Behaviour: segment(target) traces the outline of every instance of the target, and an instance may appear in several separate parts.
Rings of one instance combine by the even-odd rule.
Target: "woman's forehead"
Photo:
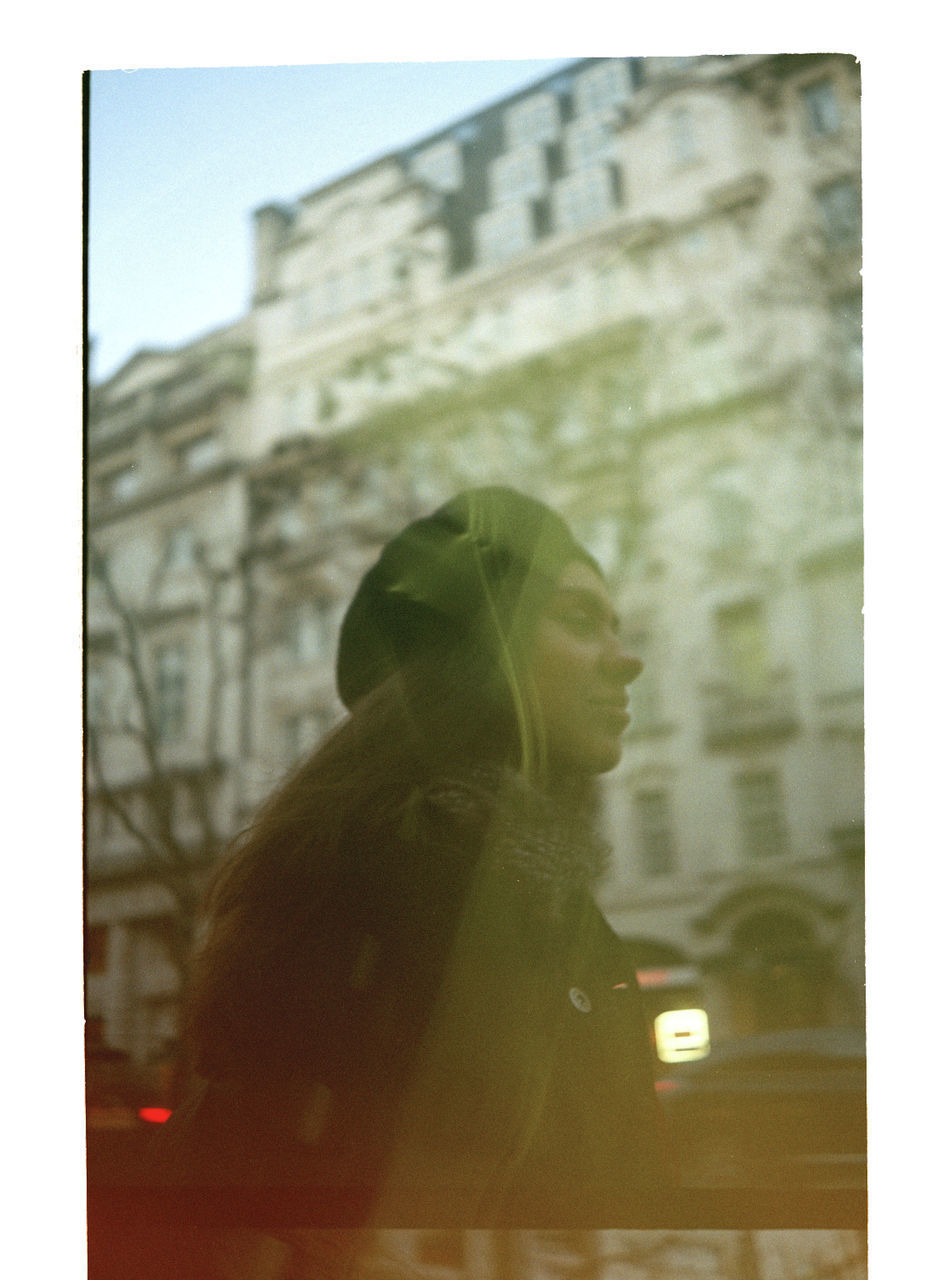
[[[595,595],[612,608],[612,602],[602,578],[590,565],[582,561],[572,561],[564,569],[555,582],[555,593],[581,591]]]

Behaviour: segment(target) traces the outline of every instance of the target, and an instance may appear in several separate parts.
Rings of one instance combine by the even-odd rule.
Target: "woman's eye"
[[[562,615],[562,621],[573,632],[584,635],[593,634],[598,625],[598,619],[591,614],[583,611],[572,611]]]

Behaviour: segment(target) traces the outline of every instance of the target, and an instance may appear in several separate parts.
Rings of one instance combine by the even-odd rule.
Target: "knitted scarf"
[[[593,885],[606,872],[611,846],[594,830],[591,798],[566,801],[531,786],[514,770],[486,765],[430,785],[427,794],[430,801],[449,815],[467,819],[490,812],[480,869],[502,892],[520,900],[535,919],[554,925],[563,924],[572,905],[587,898]]]

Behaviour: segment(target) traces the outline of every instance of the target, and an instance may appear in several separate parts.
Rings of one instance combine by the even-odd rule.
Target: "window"
[[[294,324],[299,329],[306,328],[320,321],[330,318],[336,314],[339,306],[339,286],[335,277],[328,276],[303,288],[294,298]]]
[[[686,256],[693,259],[700,258],[706,254],[710,246],[710,238],[707,228],[701,225],[688,228],[682,235],[680,242]]]
[[[554,219],[556,227],[563,231],[576,229],[606,216],[615,205],[614,190],[611,173],[606,165],[595,168],[585,169],[559,181],[554,187]]]
[[[325,649],[329,631],[329,606],[324,603],[315,604],[308,601],[303,601],[292,606],[288,613],[286,627],[288,649],[292,657],[301,662],[315,661],[325,656]]]
[[[862,294],[857,293],[838,299],[834,305],[833,312],[837,330],[841,366],[848,376],[861,381],[863,369]]]
[[[841,113],[833,81],[828,77],[802,87],[801,94],[805,106],[807,125],[811,132],[818,135],[834,134],[841,127]]]
[[[161,739],[166,741],[180,739],[186,727],[187,705],[187,657],[185,647],[180,644],[171,644],[158,647],[155,656],[155,706],[156,728]]]
[[[707,486],[706,508],[710,545],[718,551],[745,547],[749,539],[752,511],[751,501],[744,494],[744,482],[740,469],[736,467],[722,469],[710,477]]]
[[[284,724],[284,736],[288,762],[296,763],[304,758],[318,741],[322,726],[321,717],[313,712],[303,711],[287,717]]]
[[[692,114],[687,108],[681,107],[673,110],[668,117],[668,124],[673,156],[678,165],[689,163],[697,159],[698,153],[696,135],[694,129]]]
[[[629,687],[630,733],[645,733],[658,729],[662,723],[662,710],[658,675],[659,663],[652,659],[653,647],[649,636],[645,631],[627,634],[625,645],[628,651],[643,662],[643,670]]]
[[[310,326],[315,318],[315,300],[313,288],[303,288],[294,296],[293,305],[293,324],[298,331]]]
[[[743,772],[735,778],[736,803],[743,850],[746,856],[753,859],[779,855],[787,852],[787,836],[782,793],[779,775],[775,771]]]
[[[857,245],[861,236],[861,196],[858,184],[849,178],[843,178],[822,187],[817,193],[817,199],[823,224],[827,245],[836,248]]]
[[[291,433],[305,430],[311,415],[308,410],[308,390],[303,386],[292,386],[285,389],[281,398],[281,417],[282,425],[287,432]]]
[[[691,397],[702,402],[713,401],[730,394],[741,385],[740,370],[735,348],[728,332],[721,324],[703,324],[689,335],[685,345],[680,349],[677,366],[682,386]],[[688,247],[684,237],[681,241],[682,251],[693,253],[697,247],[692,240]]]
[[[607,575],[612,575],[617,565],[621,543],[621,533],[617,515],[612,514],[600,517],[575,527],[583,546],[590,550],[597,562]],[[565,434],[569,442],[574,439],[574,424],[578,422],[581,437],[587,435],[587,429],[582,417],[568,409],[568,416],[562,421],[570,429]]]
[[[740,694],[747,696],[759,696],[767,692],[770,684],[770,666],[768,652],[766,626],[763,608],[759,601],[746,601],[719,609],[716,615],[716,638],[725,677]]]
[[[182,445],[178,450],[178,459],[182,469],[191,472],[199,472],[207,469],[216,463],[219,456],[219,442],[214,432],[205,432]]]
[[[708,497],[709,521],[713,545],[718,550],[744,547],[748,540],[751,510],[750,502],[729,485],[719,484],[712,487]]]
[[[131,463],[110,474],[107,484],[108,497],[115,501],[125,501],[132,497],[140,490],[140,475],[136,464]]]
[[[347,284],[347,292],[353,305],[364,307],[373,301],[376,293],[374,267],[371,259],[364,257],[357,260],[351,267]]]
[[[456,190],[461,187],[463,180],[463,167],[460,145],[451,139],[434,144],[415,154],[412,159],[411,168],[413,175],[429,185],[445,192]]]
[[[527,203],[512,203],[479,216],[476,223],[479,257],[482,262],[491,263],[503,261],[528,249],[534,241],[534,229],[531,211]]]
[[[87,570],[91,578],[103,581],[110,577],[112,570],[112,560],[110,554],[96,547],[90,547],[87,556]]]
[[[667,875],[675,869],[676,851],[670,802],[668,792],[659,788],[637,792],[633,800],[642,869],[647,876]]]
[[[557,137],[560,129],[560,113],[557,99],[554,95],[542,93],[532,96],[513,106],[507,114],[505,122],[506,137],[509,147],[516,147],[552,141]]]
[[[511,201],[538,198],[545,194],[548,186],[548,173],[544,150],[541,146],[525,146],[504,153],[491,162],[489,178],[492,201],[494,205],[502,205]]]
[[[305,327],[323,320],[334,318],[344,309],[343,283],[338,275],[332,273],[308,286],[299,293],[295,301],[295,317],[298,327]]]
[[[564,151],[566,168],[571,172],[600,164],[608,160],[611,155],[612,135],[605,118],[579,119],[565,130]]]
[[[758,911],[740,921],[732,930],[732,949],[738,959],[745,1012],[751,1015],[748,1031],[762,1032],[819,1026],[826,1021],[825,995],[835,982],[810,923],[790,911],[770,908]]]
[[[633,92],[631,66],[627,61],[612,60],[579,74],[575,82],[574,99],[576,113],[580,116],[602,112],[621,105]]]
[[[193,528],[188,525],[181,525],[169,531],[166,538],[165,549],[165,563],[167,567],[174,569],[187,569],[194,566],[196,557],[196,542]]]
[[[818,692],[823,696],[857,694],[862,691],[864,658],[862,605],[863,601],[862,569],[851,569],[816,578],[808,585],[813,647],[817,662]]]
[[[278,535],[286,542],[298,542],[307,535],[307,522],[303,505],[298,497],[289,497],[283,499],[275,514],[274,526]]]
[[[106,720],[106,680],[102,666],[95,664],[89,666],[87,670],[85,691],[87,724],[92,727],[99,727]]]

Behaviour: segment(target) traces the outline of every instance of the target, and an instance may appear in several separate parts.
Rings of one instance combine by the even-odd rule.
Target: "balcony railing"
[[[131,401],[108,408],[101,406],[97,412],[91,414],[90,434],[92,445],[103,443],[151,423],[168,422],[200,411],[222,393],[244,394],[248,387],[251,368],[251,353],[247,349],[237,348],[218,353],[197,372],[158,387],[149,387],[138,393]]]
[[[186,379],[162,390],[159,397],[158,411],[166,417],[175,418],[198,410],[224,391],[243,394],[247,389],[251,363],[250,354],[246,351],[229,351],[218,354],[201,373],[195,377]]]
[[[704,744],[709,750],[720,750],[749,741],[782,738],[794,732],[798,724],[791,682],[786,672],[771,673],[766,687],[749,692],[730,681],[719,680],[705,684],[702,689],[702,720]]]

